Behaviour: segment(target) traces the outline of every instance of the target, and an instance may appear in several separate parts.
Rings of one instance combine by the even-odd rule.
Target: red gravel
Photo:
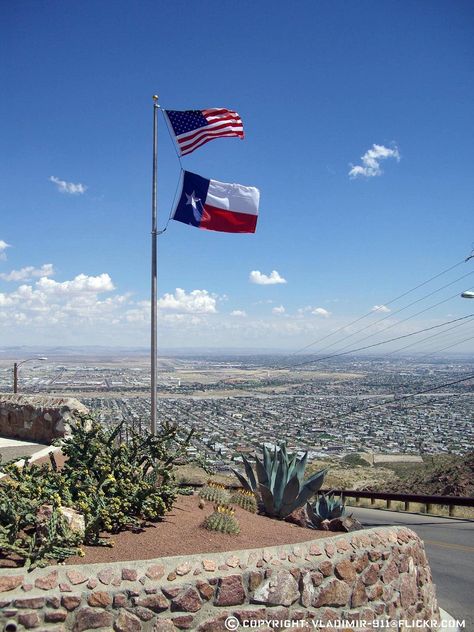
[[[145,559],[202,553],[221,552],[244,549],[249,549],[308,541],[313,539],[334,536],[331,532],[307,529],[285,522],[250,513],[238,507],[235,514],[239,522],[241,530],[238,535],[228,535],[207,530],[201,526],[204,518],[213,511],[213,504],[208,502],[203,510],[198,507],[199,498],[195,496],[179,496],[175,506],[162,522],[149,526],[139,533],[125,532],[107,537],[114,542],[114,548],[84,546],[85,557],[73,557],[67,560],[66,564],[99,563]]]

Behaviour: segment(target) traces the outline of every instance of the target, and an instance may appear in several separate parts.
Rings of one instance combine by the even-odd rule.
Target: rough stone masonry
[[[76,399],[39,395],[5,394],[0,394],[0,435],[4,437],[49,444],[55,439],[67,436],[69,421],[79,414],[88,414],[88,409]]]
[[[22,569],[2,569],[0,576],[0,630],[41,630],[82,632],[88,630],[127,632],[168,632],[180,630],[197,630],[201,632],[218,632],[235,628],[226,627],[226,618],[233,617],[233,625],[267,620],[298,623],[298,628],[317,630],[325,623],[340,621],[357,622],[411,620],[436,623],[440,620],[435,590],[423,543],[415,533],[403,526],[366,530],[298,544],[259,549],[118,563],[51,567],[27,572]],[[428,623],[423,630],[435,630],[435,624]],[[266,624],[258,630],[279,629]]]

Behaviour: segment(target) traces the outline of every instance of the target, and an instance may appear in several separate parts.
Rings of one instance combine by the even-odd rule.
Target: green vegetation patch
[[[158,434],[132,434],[127,444],[118,444],[118,438],[122,423],[111,430],[106,430],[92,418],[84,416],[71,425],[71,436],[61,442],[61,449],[66,459],[63,469],[58,469],[51,454],[51,464],[35,465],[26,460],[24,467],[17,467],[13,461],[0,465],[0,471],[8,476],[0,483],[0,556],[13,558],[31,568],[56,560],[63,560],[74,554],[81,554],[80,544],[105,545],[100,535],[105,532],[113,533],[142,526],[147,521],[157,521],[172,507],[178,493],[173,474],[175,462],[184,456],[193,432],[181,438],[175,426],[161,426]]]

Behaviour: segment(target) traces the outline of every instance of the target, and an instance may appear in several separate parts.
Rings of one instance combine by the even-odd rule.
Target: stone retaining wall
[[[295,622],[294,626],[321,629],[317,622],[395,620],[440,621],[432,578],[422,542],[415,533],[402,526],[361,531],[303,543],[259,549],[119,563],[51,567],[27,572],[21,569],[3,569],[0,575],[0,630],[42,629],[80,632],[91,629],[112,630],[119,632],[167,632],[186,629],[210,632],[236,628],[245,621],[273,620]],[[234,628],[225,626],[226,617],[233,617]],[[266,623],[259,630],[276,629]]]
[[[38,395],[0,394],[0,435],[4,437],[49,444],[55,439],[63,437],[67,434],[68,423],[76,414],[86,414],[89,410],[76,399]]]

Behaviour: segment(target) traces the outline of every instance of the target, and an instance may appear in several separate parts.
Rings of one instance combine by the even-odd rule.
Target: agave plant
[[[333,492],[327,496],[323,493],[321,493],[314,504],[312,505],[308,502],[306,506],[307,514],[310,522],[309,526],[312,528],[319,528],[322,522],[326,520],[328,521],[342,516],[345,512],[345,504],[342,497],[338,498],[335,498]]]
[[[272,451],[267,446],[263,446],[263,459],[256,458],[255,475],[251,465],[246,458],[242,457],[247,478],[238,472],[233,470],[243,487],[249,491],[258,494],[261,500],[261,509],[267,516],[283,519],[302,506],[320,489],[327,469],[320,470],[305,480],[304,475],[307,459],[307,452],[300,459],[296,453],[288,454],[284,444]]]

